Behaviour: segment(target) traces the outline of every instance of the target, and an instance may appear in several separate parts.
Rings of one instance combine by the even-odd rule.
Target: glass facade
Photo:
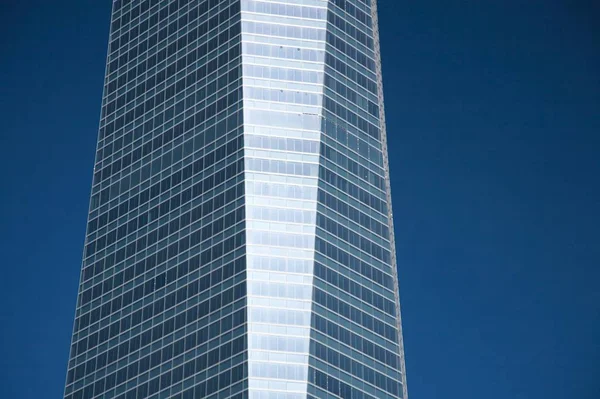
[[[81,276],[65,390],[65,399],[112,398],[220,398],[279,399],[322,398],[407,398],[395,257],[375,0],[116,0],[113,5],[101,116]]]

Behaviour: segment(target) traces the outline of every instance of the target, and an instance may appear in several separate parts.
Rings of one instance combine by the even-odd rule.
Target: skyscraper
[[[394,245],[375,0],[116,0],[113,5],[100,125],[79,291],[64,398],[239,398],[262,399],[336,398],[407,398]]]

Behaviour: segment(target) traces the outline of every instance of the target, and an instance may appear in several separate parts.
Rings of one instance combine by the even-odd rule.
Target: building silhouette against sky
[[[276,399],[325,398],[407,398],[396,271],[375,0],[120,0],[113,3],[101,116],[79,292],[64,398],[229,398]]]

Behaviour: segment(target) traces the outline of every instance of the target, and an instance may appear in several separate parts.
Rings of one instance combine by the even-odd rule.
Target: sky
[[[413,398],[514,399],[600,398],[600,383],[596,379],[600,365],[600,99],[600,8],[594,1],[438,0],[379,0],[385,100],[409,396]],[[102,90],[110,7],[109,0],[6,1],[0,3],[0,178],[0,238],[2,285],[0,300],[0,397],[13,399],[62,397],[82,252]]]

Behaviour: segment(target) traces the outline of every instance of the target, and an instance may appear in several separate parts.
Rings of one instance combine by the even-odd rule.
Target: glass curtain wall
[[[115,398],[196,398],[276,399],[333,398],[407,398],[394,242],[376,7],[375,0],[116,0],[113,4],[100,122],[82,267],[64,397],[68,399]]]

